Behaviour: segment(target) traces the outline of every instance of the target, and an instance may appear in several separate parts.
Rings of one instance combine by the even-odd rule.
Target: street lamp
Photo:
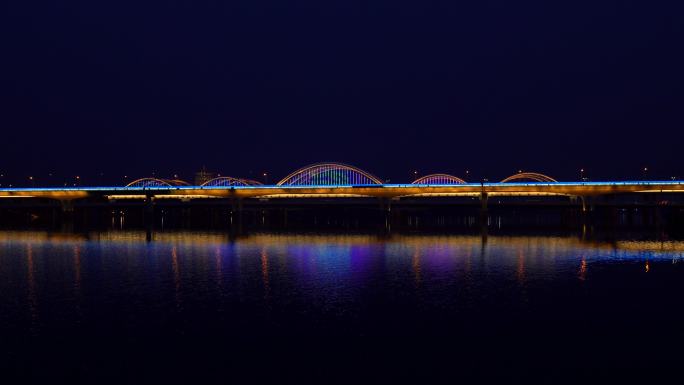
[[[268,185],[268,174],[265,172],[263,172],[262,177],[263,175],[264,184]]]
[[[584,168],[581,168],[580,171],[580,180],[583,181],[584,181],[584,170],[585,172]]]
[[[646,180],[647,178],[648,167],[643,167],[642,171],[643,173],[643,179]]]

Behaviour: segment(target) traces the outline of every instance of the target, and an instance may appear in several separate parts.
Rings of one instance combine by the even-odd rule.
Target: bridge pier
[[[581,214],[584,215],[587,211],[586,198],[583,196],[579,196],[577,197],[580,201]]]
[[[146,231],[146,239],[148,242],[152,240],[152,236],[154,229],[154,199],[153,195],[148,193],[146,196],[144,204],[143,221]]]
[[[588,224],[591,210],[591,206],[589,204],[589,197],[581,195],[577,196],[580,202],[579,211],[580,222],[584,229],[586,229],[586,225]]]
[[[660,204],[656,206],[655,211],[655,222],[657,230],[661,232],[665,224],[666,212],[666,208]]]
[[[383,229],[386,233],[391,231],[392,217],[391,202],[390,198],[380,198],[380,208],[382,215],[383,225],[384,225]]]
[[[60,216],[59,221],[61,230],[69,232],[69,231],[73,231],[74,225],[74,207],[72,199],[59,199],[60,207]]]
[[[480,226],[484,229],[486,229],[488,225],[488,196],[487,192],[481,192],[480,195],[480,213],[479,217]]]
[[[184,207],[181,211],[181,221],[183,228],[190,228],[192,224],[192,208],[190,207]]]
[[[232,197],[230,201],[231,202],[230,221],[230,229],[231,233],[242,234],[243,230],[243,205],[242,198]]]

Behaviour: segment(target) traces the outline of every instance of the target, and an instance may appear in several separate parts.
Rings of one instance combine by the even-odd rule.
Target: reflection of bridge
[[[573,234],[557,236],[513,235],[502,236],[488,235],[487,244],[496,247],[519,248],[528,247],[539,248],[550,245],[556,250],[589,251],[599,249],[610,251],[621,250],[629,253],[633,257],[639,253],[681,253],[680,260],[684,255],[684,241],[672,240],[667,242],[643,240],[625,240],[617,239],[609,242],[602,240],[579,238]],[[257,233],[237,240],[243,245],[258,246],[272,248],[299,243],[311,246],[323,246],[350,247],[385,244],[388,238],[367,234],[324,234],[304,233],[295,235],[279,233]],[[12,231],[0,230],[0,242],[33,243],[45,243],[67,245],[90,241],[103,241],[122,244],[146,243],[145,233],[136,230],[128,231],[114,231],[83,233],[20,231]],[[482,243],[482,235],[446,234],[418,234],[404,235],[394,234],[391,239],[395,243],[423,249],[439,245],[439,247],[468,249],[479,248]],[[162,232],[155,234],[155,241],[162,244],[214,248],[226,244],[225,234],[221,232],[180,232]],[[459,258],[459,253],[452,253],[453,258]],[[202,253],[201,257],[207,257],[209,253]]]

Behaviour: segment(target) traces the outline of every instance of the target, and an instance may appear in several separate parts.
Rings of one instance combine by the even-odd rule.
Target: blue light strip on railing
[[[651,186],[655,185],[676,186],[684,185],[684,181],[604,181],[602,182],[513,182],[501,183],[497,182],[456,184],[381,184],[372,184],[350,185],[346,184],[334,185],[289,185],[285,186],[269,185],[223,186],[165,186],[143,187],[102,186],[82,187],[42,187],[38,188],[24,187],[0,188],[1,192],[16,192],[47,191],[76,192],[83,191],[87,192],[106,191],[128,191],[135,192],[158,191],[195,190],[270,189],[306,189],[319,188],[324,189],[347,188],[388,188],[447,187],[457,189],[463,189],[477,187],[514,187],[537,186],[623,186],[627,185],[642,186]]]

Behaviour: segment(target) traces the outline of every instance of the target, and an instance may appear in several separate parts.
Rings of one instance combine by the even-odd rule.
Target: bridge
[[[69,200],[102,196],[111,199],[146,199],[150,197],[190,199],[223,198],[267,198],[366,197],[385,198],[445,196],[531,196],[558,195],[562,196],[583,197],[609,194],[667,192],[684,192],[684,181],[582,181],[560,182],[550,176],[533,172],[520,172],[497,182],[481,182],[473,183],[449,174],[434,174],[423,176],[410,183],[402,184],[383,183],[381,179],[367,172],[352,166],[339,163],[318,163],[295,171],[273,185],[266,185],[254,180],[231,177],[218,177],[210,180],[201,185],[192,185],[187,182],[175,179],[141,178],[123,186],[96,186],[88,187],[0,188],[0,198],[45,198],[61,200]]]
[[[113,199],[177,198],[181,199],[214,198],[312,198],[361,197],[396,198],[414,196],[428,197],[433,196],[477,196],[484,194],[491,196],[535,196],[554,195],[583,197],[610,194],[635,193],[684,193],[684,182],[674,181],[625,181],[623,182],[560,182],[546,183],[540,182],[518,183],[467,183],[455,185],[425,184],[334,185],[287,186],[269,185],[246,186],[127,186],[32,188],[0,188],[0,198],[45,198],[61,200],[69,200],[100,196]]]
[[[173,202],[177,206],[199,204],[229,207],[231,213],[241,212],[244,205],[260,208],[278,206],[281,211],[307,202],[325,202],[329,205],[349,206],[364,202],[368,205],[377,205],[384,212],[389,212],[391,207],[398,207],[403,202],[422,202],[433,201],[448,206],[466,198],[469,205],[476,204],[485,215],[492,198],[500,203],[503,198],[535,199],[546,196],[557,206],[559,198],[582,213],[590,210],[597,197],[633,195],[646,202],[669,205],[674,201],[660,198],[684,192],[684,181],[560,181],[541,173],[521,171],[498,182],[481,181],[474,183],[453,175],[441,173],[422,176],[410,183],[399,184],[387,183],[370,173],[350,165],[338,163],[320,163],[298,169],[274,184],[266,185],[251,179],[223,176],[212,179],[200,185],[194,185],[178,179],[142,178],[121,186],[0,188],[0,199],[0,207],[24,207],[57,205],[65,213],[72,212],[75,204],[103,207],[121,207],[136,201],[153,214],[155,206]],[[676,199],[675,206],[684,207],[682,199]]]

